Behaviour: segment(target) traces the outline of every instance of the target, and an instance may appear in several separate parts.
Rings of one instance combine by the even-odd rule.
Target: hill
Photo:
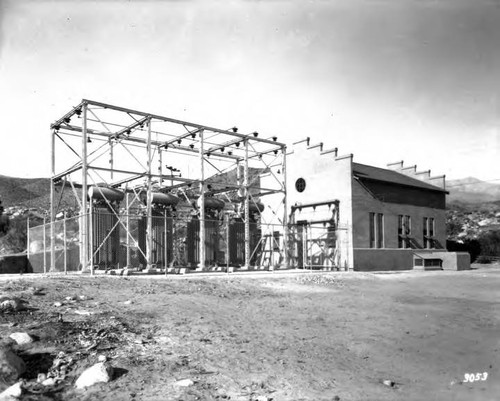
[[[16,208],[33,208],[46,211],[50,209],[50,178],[23,178],[0,175],[0,198],[5,209]],[[76,207],[76,201],[74,200],[70,189],[65,189],[61,202],[62,208],[72,207]],[[60,187],[56,187],[56,199],[59,199],[61,190]]]
[[[2,200],[4,207],[20,206],[31,207],[39,207],[43,208],[50,203],[50,180],[47,178],[38,178],[28,179],[15,177],[11,177],[0,175],[0,197]]]
[[[466,177],[468,178],[447,181],[447,188],[450,193],[447,198],[447,202],[450,208],[457,209],[455,208],[495,210],[500,208],[500,184],[482,181],[473,177]],[[48,210],[50,203],[50,182],[49,178],[35,178],[29,179],[0,175],[0,198],[6,208],[14,206],[30,207]],[[68,203],[68,197],[65,195],[63,199],[64,204]],[[74,206],[72,200],[68,206]],[[214,182],[218,177],[214,177]]]
[[[450,193],[447,199],[448,203],[466,204],[483,205],[490,209],[490,203],[492,203],[498,208],[500,205],[500,184],[482,181],[473,177],[469,177],[467,178],[447,181],[446,185],[447,189]]]

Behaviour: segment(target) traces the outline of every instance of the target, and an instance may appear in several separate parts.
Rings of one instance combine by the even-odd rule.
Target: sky
[[[417,165],[417,170],[431,169],[433,175],[445,174],[450,180],[472,176],[484,180],[500,180],[500,0],[230,0],[226,1],[194,0],[141,1],[107,0],[92,1],[62,0],[0,0],[0,174],[28,178],[50,176],[50,123],[59,118],[85,98],[220,128],[236,126],[244,133],[257,131],[264,137],[278,136],[278,140],[289,144],[309,136],[312,144],[323,141],[325,148],[339,147],[339,154],[353,153],[355,162],[385,167],[387,163],[404,160],[405,165]]]

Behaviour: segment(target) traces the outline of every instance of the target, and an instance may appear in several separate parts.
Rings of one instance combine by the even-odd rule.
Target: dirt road
[[[34,343],[13,347],[29,366],[25,375],[30,391],[23,399],[88,400],[444,400],[497,400],[500,393],[500,271],[498,267],[462,272],[417,272],[386,274],[348,273],[307,274],[280,276],[271,274],[255,277],[232,276],[209,278],[64,277],[0,279],[0,295],[17,295],[28,301],[32,309],[20,312],[0,312],[0,338],[6,339],[12,332],[26,331],[38,338]],[[82,370],[96,362],[98,355],[106,355],[116,369],[114,381],[75,391],[72,385]],[[60,384],[48,388],[35,384],[38,373],[48,371],[60,350],[73,360]],[[463,382],[477,372],[482,374],[477,382]],[[181,379],[190,379],[194,384],[181,386]],[[36,296],[32,287],[40,287],[44,290]]]

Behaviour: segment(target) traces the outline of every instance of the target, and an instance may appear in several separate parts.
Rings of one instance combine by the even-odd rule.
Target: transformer
[[[208,197],[204,199],[205,209],[205,265],[209,265],[224,264],[223,255],[220,250],[220,227],[223,222],[221,219],[222,215],[221,212],[225,204],[221,199]],[[200,262],[200,222],[198,216],[194,216],[187,224],[186,247],[186,255],[187,263],[192,267],[196,267]],[[198,208],[200,205],[200,201],[198,198]]]
[[[245,225],[243,219],[240,217],[236,217],[229,225],[228,241],[229,255],[229,264],[235,266],[241,266],[245,265]],[[263,204],[259,202],[258,203],[250,202],[249,205],[249,213],[250,219],[249,224],[250,236],[249,240],[250,250],[250,265],[254,265],[258,264],[261,254],[260,245],[262,234],[260,227],[260,214],[264,208]],[[239,204],[240,215],[243,214],[244,204]]]
[[[166,268],[173,262],[173,251],[174,235],[173,214],[179,201],[175,195],[155,192],[152,195],[152,236],[151,263],[156,265],[157,267]],[[147,253],[146,239],[147,225],[147,216],[142,216],[138,222],[138,243],[140,251],[139,254],[139,261],[143,266],[147,265],[145,256]],[[144,203],[147,202],[145,193],[140,195]]]
[[[93,186],[89,188],[88,195],[91,202],[92,235],[91,254],[92,265],[98,268],[105,269],[118,267],[119,263],[120,233],[120,226],[117,212],[120,203],[124,196],[123,192],[113,188]]]

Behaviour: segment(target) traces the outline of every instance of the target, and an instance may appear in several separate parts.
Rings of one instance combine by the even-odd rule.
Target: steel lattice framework
[[[200,220],[200,263],[204,264],[205,222],[205,196],[225,196],[229,193],[237,193],[244,207],[245,239],[245,265],[248,266],[250,258],[249,237],[250,205],[265,195],[278,195],[280,199],[279,213],[273,212],[285,232],[288,224],[286,198],[286,144],[277,141],[277,137],[263,138],[256,132],[245,134],[238,132],[238,128],[221,129],[85,99],[51,125],[51,269],[54,264],[54,223],[59,210],[58,193],[70,188],[80,209],[80,216],[87,216],[93,212],[88,197],[89,189],[99,192],[109,205],[112,201],[101,188],[118,189],[129,194],[137,201],[139,192],[146,194],[147,225],[146,234],[146,260],[149,267],[152,262],[152,203],[153,191],[182,194],[186,191],[195,192],[198,197]],[[80,263],[82,269],[89,269],[93,275],[92,218],[82,218],[80,225]],[[238,172],[236,182],[208,183],[210,177],[234,170]],[[249,171],[253,167],[266,174],[266,185],[254,182]],[[288,263],[285,251],[284,264]],[[127,216],[129,204],[127,195]]]

